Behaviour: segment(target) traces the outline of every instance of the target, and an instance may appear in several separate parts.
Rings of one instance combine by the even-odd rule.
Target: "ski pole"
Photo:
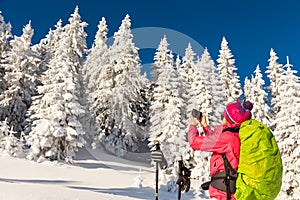
[[[156,161],[156,200],[158,200],[158,164]]]
[[[179,183],[178,192],[178,200],[182,199],[181,198],[181,185]]]
[[[155,200],[158,200],[158,183],[159,173],[159,169],[158,162],[156,162],[156,196]],[[156,143],[155,146],[156,146],[156,150],[159,150],[160,148],[159,143]]]
[[[178,179],[177,183],[178,181],[178,200],[182,199],[181,198],[181,194],[182,184],[182,180],[181,175],[182,175],[181,171],[182,167],[182,160],[179,160],[178,163],[179,168],[179,172],[178,175],[179,175]]]

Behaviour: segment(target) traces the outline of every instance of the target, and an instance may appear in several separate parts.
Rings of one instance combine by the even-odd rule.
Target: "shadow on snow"
[[[17,183],[28,183],[45,184],[58,184],[73,183],[77,181],[73,181],[57,180],[46,180],[30,179],[12,179],[0,178],[0,182]]]
[[[97,188],[89,187],[73,186],[69,186],[69,188],[80,190],[85,190],[97,192],[102,193],[111,194],[119,196],[123,196],[141,199],[148,200],[152,199],[151,200],[155,197],[155,191],[151,188],[148,187],[142,188],[128,187],[130,188]]]

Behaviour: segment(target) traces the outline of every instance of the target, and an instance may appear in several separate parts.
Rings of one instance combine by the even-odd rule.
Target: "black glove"
[[[151,154],[151,158],[153,162],[157,162],[159,165],[161,169],[165,169],[167,166],[167,162],[161,150],[154,150],[156,151],[152,151]]]
[[[181,189],[182,192],[188,192],[190,188],[190,179],[191,171],[187,168],[183,166],[183,163],[181,163],[180,171],[179,172],[178,179],[176,183],[178,184],[180,189]]]
[[[207,181],[209,182],[206,182],[202,184],[201,183],[201,188],[204,190],[208,190],[211,183],[211,181]]]

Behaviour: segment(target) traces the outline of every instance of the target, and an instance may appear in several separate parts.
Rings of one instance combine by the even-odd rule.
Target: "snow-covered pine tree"
[[[193,74],[193,80],[191,83],[190,93],[190,97],[188,101],[189,108],[187,108],[188,110],[188,114],[190,114],[192,109],[194,108],[204,113],[207,116],[208,120],[210,116],[212,111],[211,104],[212,97],[210,93],[211,91],[207,88],[208,83],[205,76],[204,75],[201,70],[199,63],[198,62],[196,66],[195,64],[195,70]],[[196,68],[197,65],[200,68]]]
[[[175,61],[175,69],[178,70],[181,66],[181,62],[182,62],[179,55],[177,55]]]
[[[37,72],[38,80],[39,81],[42,73],[47,70],[49,62],[53,56],[56,48],[54,47],[56,46],[59,41],[60,43],[61,36],[64,29],[62,26],[62,21],[60,18],[54,27],[56,28],[54,30],[50,29],[46,36],[37,44],[32,46],[32,50],[40,57],[41,61],[41,63]]]
[[[89,51],[87,58],[84,64],[84,68],[83,72],[84,76],[84,83],[87,87],[89,92],[87,93],[95,91],[99,81],[104,74],[100,73],[103,71],[104,65],[108,63],[109,61],[108,52],[107,37],[108,29],[105,18],[103,16],[100,22],[99,20],[99,22],[98,27],[92,47]]]
[[[186,125],[187,123],[185,119],[185,105],[184,101],[186,93],[180,90],[182,82],[179,74],[174,68],[174,66],[167,63],[162,69],[155,84],[158,86],[154,88],[153,95],[153,100],[150,107],[150,126],[149,147],[154,147],[156,142],[159,142],[162,151],[169,165],[169,170],[164,172],[165,177],[164,184],[167,184],[168,191],[176,191],[176,175],[176,169],[174,165],[178,160],[182,160],[186,162],[191,159],[191,150],[189,147],[186,137]]]
[[[189,99],[189,103],[190,107],[195,108],[199,110],[204,113],[209,122],[212,115],[212,104],[211,106],[212,99],[211,92],[212,86],[209,81],[209,77],[212,72],[210,71],[213,63],[210,62],[211,60],[207,50],[207,48],[202,55],[201,58],[196,61],[193,74],[193,79],[191,85],[190,94],[191,98]],[[193,151],[194,155],[194,160],[196,163],[196,165],[192,171],[192,176],[195,178],[202,178],[205,182],[209,177],[209,160],[211,153],[199,151]],[[199,131],[202,132],[202,128],[200,128]]]
[[[154,101],[155,101],[154,96],[155,89],[155,87],[160,86],[156,84],[161,73],[164,73],[165,69],[163,69],[167,66],[174,66],[174,68],[178,69],[181,65],[181,61],[179,57],[180,56],[177,56],[176,63],[174,63],[172,51],[168,49],[169,43],[168,43],[166,35],[164,35],[164,36],[161,40],[155,53],[154,58],[153,68],[151,72],[152,78],[152,91],[151,104],[153,100]],[[151,112],[149,117],[152,118],[155,114],[156,116],[156,112],[155,109],[149,112]],[[152,124],[150,128],[157,125],[153,125],[150,118],[150,121],[151,125]],[[160,111],[158,108],[157,112],[160,113]]]
[[[76,91],[74,91],[79,98],[79,100],[82,104],[84,100],[85,95],[84,91],[82,71],[83,69],[83,63],[85,55],[87,52],[87,47],[86,40],[87,34],[84,29],[89,25],[86,22],[82,21],[79,13],[79,9],[77,5],[74,11],[71,15],[69,19],[68,18],[69,23],[65,25],[65,32],[68,37],[66,37],[69,53],[69,60],[70,60],[77,71],[73,73],[75,74],[74,75],[78,81],[78,84],[76,84]],[[86,116],[79,116],[81,118]],[[83,121],[86,119],[79,119]]]
[[[230,103],[230,102],[239,100],[241,99],[242,91],[241,85],[239,79],[239,77],[235,71],[237,70],[237,69],[235,65],[235,59],[233,59],[233,56],[228,46],[228,43],[225,37],[222,38],[221,47],[218,57],[217,62],[218,63],[217,68],[218,71],[223,85],[223,90],[225,93],[226,103]]]
[[[39,101],[39,105],[34,112],[32,129],[27,138],[27,142],[30,146],[30,151],[27,158],[41,161],[45,159],[56,160],[64,160],[70,163],[79,147],[83,147],[85,141],[83,137],[84,133],[81,122],[79,120],[80,116],[83,116],[85,112],[84,108],[80,103],[79,97],[81,88],[79,74],[82,64],[83,57],[85,49],[85,42],[84,40],[85,34],[83,30],[87,23],[80,23],[80,17],[78,13],[78,6],[69,19],[70,23],[65,26],[60,42],[55,45],[54,55],[49,62],[48,70],[42,75],[42,85],[38,87],[38,91],[41,96]]]
[[[145,87],[140,71],[141,66],[138,51],[138,49],[133,42],[133,36],[131,32],[131,21],[128,13],[123,20],[118,31],[114,33],[114,41],[109,50],[111,55],[110,60],[110,64],[106,69],[107,76],[110,77],[107,82],[108,88],[108,95],[112,95],[108,103],[111,109],[108,118],[110,119],[108,122],[111,128],[110,132],[106,132],[107,135],[100,133],[101,142],[107,150],[119,156],[124,156],[128,150],[135,151],[139,150],[139,142],[147,137],[147,133],[137,123],[139,120],[138,106],[142,106],[143,99],[140,94],[140,90]]]
[[[33,46],[32,47],[33,52],[35,52],[41,60],[41,62],[37,70],[36,71],[35,78],[35,82],[37,87],[41,85],[42,74],[48,69],[49,63],[55,54],[55,51],[60,42],[62,38],[64,33],[64,29],[62,26],[62,20],[60,19],[55,26],[55,29],[49,31],[45,38],[41,39],[40,43],[37,44]],[[36,94],[32,95],[32,103],[27,112],[26,116],[28,116],[24,125],[25,129],[24,130],[24,135],[28,135],[31,130],[31,126],[33,122],[34,112],[39,109],[40,105],[40,102],[41,96],[38,92]]]
[[[16,131],[18,135],[23,131],[26,113],[32,102],[31,96],[36,93],[36,89],[35,80],[34,74],[41,60],[32,52],[31,47],[31,41],[34,31],[31,26],[31,21],[23,28],[23,32],[21,36],[16,36],[10,41],[11,49],[8,53],[7,61],[5,65],[5,74],[4,78],[7,84],[7,88],[1,95],[0,100],[1,98],[0,105],[2,108],[2,113],[1,120],[5,120],[7,117],[7,121],[14,131]]]
[[[276,139],[281,153],[283,165],[283,177],[281,191],[277,197],[277,199],[299,199],[300,193],[300,147],[299,143],[300,139],[299,133],[300,129],[300,116],[299,112],[300,106],[300,81],[297,75],[297,71],[292,69],[292,66],[287,59],[287,63],[284,67],[288,68],[284,72],[282,82],[277,89],[278,94],[280,97],[276,104],[280,109],[276,116],[275,121],[276,127],[274,133]]]
[[[195,70],[196,72],[195,63],[195,58],[196,54],[193,50],[191,44],[189,43],[187,48],[185,49],[185,53],[182,58],[182,64],[180,68],[178,70],[179,74],[184,78],[189,85],[193,82],[194,74]]]
[[[134,179],[134,181],[133,186],[138,188],[142,188],[143,186],[144,177],[142,175],[142,171],[140,168],[139,173]]]
[[[206,113],[210,115],[208,116],[207,117],[208,121],[210,125],[214,126],[221,123],[221,117],[225,108],[225,100],[222,84],[216,67],[213,60],[212,59],[207,48],[205,48],[203,53],[200,58],[196,64],[200,71],[200,72],[205,79],[205,84],[211,96],[210,103],[210,107],[211,111]]]
[[[266,68],[268,69],[265,72],[269,80],[270,84],[266,88],[269,93],[269,97],[268,102],[270,103],[271,107],[271,111],[270,115],[271,119],[271,123],[275,118],[280,109],[280,107],[276,105],[279,100],[279,90],[278,88],[284,83],[283,81],[283,77],[282,77],[284,72],[283,65],[278,63],[279,58],[273,48],[270,51],[270,57],[268,60],[269,64]]]
[[[191,85],[194,81],[196,75],[195,74],[196,70],[197,71],[195,64],[195,59],[196,53],[194,52],[190,43],[188,43],[188,45],[186,49],[185,48],[185,53],[182,58],[182,62],[181,66],[177,69],[179,73],[183,78],[183,82],[182,86],[185,90],[187,94],[187,99],[193,99],[191,98],[195,99],[196,97],[193,98],[192,90],[191,88],[192,86]],[[195,108],[200,105],[198,105],[192,100],[190,102],[186,101],[187,113],[190,114],[193,108]]]
[[[136,120],[136,123],[143,128],[144,131],[148,132],[150,118],[149,116],[151,100],[151,94],[153,86],[152,81],[151,81],[147,78],[147,74],[146,73],[141,76],[141,77],[143,85],[143,88],[140,89],[139,94],[139,96],[142,98],[136,103],[131,105],[131,109],[136,112],[138,116]],[[148,138],[148,133],[147,136]]]
[[[169,44],[168,44],[166,35],[161,39],[161,40],[155,53],[154,58],[153,68],[151,72],[152,76],[153,87],[151,103],[150,108],[150,121],[149,140],[150,142],[149,147],[153,147],[154,143],[157,139],[160,134],[163,127],[161,123],[162,120],[165,119],[164,114],[165,105],[167,102],[167,98],[164,98],[164,96],[169,95],[170,91],[166,91],[165,86],[171,84],[166,80],[162,80],[164,79],[168,79],[160,74],[165,74],[166,66],[173,66],[174,64],[173,56],[171,50],[168,49]],[[164,140],[158,140],[160,142]]]
[[[156,51],[154,57],[153,69],[151,71],[151,77],[153,82],[157,82],[156,81],[159,75],[163,70],[163,67],[167,64],[169,64],[174,65],[174,61],[172,52],[169,48],[168,50],[169,43],[168,43],[166,35],[165,34],[163,38],[162,38]]]
[[[11,48],[11,47],[8,40],[12,38],[11,28],[11,24],[9,23],[5,23],[4,18],[1,14],[1,10],[0,13],[0,94],[5,90],[7,89],[7,84],[4,78],[5,72],[5,65],[7,62],[6,58],[8,53]],[[0,119],[2,119],[2,112],[0,107]]]
[[[98,27],[92,47],[89,52],[83,66],[83,77],[85,94],[84,103],[88,111],[86,114],[84,125],[87,135],[86,133],[87,140],[97,138],[97,133],[101,132],[101,128],[99,127],[104,125],[107,118],[107,114],[105,111],[109,109],[108,103],[111,93],[108,96],[106,91],[109,91],[109,83],[107,80],[107,73],[106,68],[109,63],[108,45],[106,44],[107,38],[108,29],[105,18],[103,16],[100,22],[99,21]],[[95,124],[99,125],[97,127],[97,131],[95,128]]]
[[[4,121],[0,121],[0,150],[1,154],[2,152],[6,153],[11,156],[16,157],[21,157],[24,155],[23,148],[23,136],[21,133],[20,138],[15,137],[16,133],[10,128],[7,121],[6,120]]]
[[[245,77],[243,91],[244,95],[244,99],[250,100],[251,96],[251,80],[247,77]],[[253,80],[253,76],[252,74],[252,78]]]
[[[245,79],[244,90],[244,95],[245,99],[251,101],[253,104],[252,114],[252,118],[256,119],[260,121],[269,127],[271,126],[270,122],[269,111],[270,113],[270,108],[266,101],[268,96],[267,93],[264,88],[265,82],[259,66],[258,64],[254,72],[254,76],[252,76],[251,80],[247,79],[248,78]]]

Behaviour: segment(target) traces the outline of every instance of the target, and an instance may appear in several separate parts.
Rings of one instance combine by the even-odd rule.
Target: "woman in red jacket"
[[[252,103],[248,101],[244,102],[234,102],[227,105],[223,114],[223,121],[221,125],[214,127],[214,130],[211,130],[210,126],[207,124],[205,115],[203,115],[201,119],[197,120],[193,117],[190,117],[189,121],[188,140],[190,145],[192,149],[204,151],[209,152],[213,152],[210,160],[210,177],[213,177],[216,173],[220,172],[224,172],[224,161],[221,155],[225,154],[229,162],[235,171],[237,169],[239,160],[240,146],[240,141],[238,133],[239,127],[241,123],[251,118],[251,111],[253,107]],[[213,187],[214,186],[210,185],[209,190],[210,197],[219,200],[227,200],[227,195],[226,191],[222,191]],[[200,136],[198,131],[197,126],[199,122],[203,129],[205,136]],[[231,194],[231,199],[235,200],[234,195],[235,194]]]

